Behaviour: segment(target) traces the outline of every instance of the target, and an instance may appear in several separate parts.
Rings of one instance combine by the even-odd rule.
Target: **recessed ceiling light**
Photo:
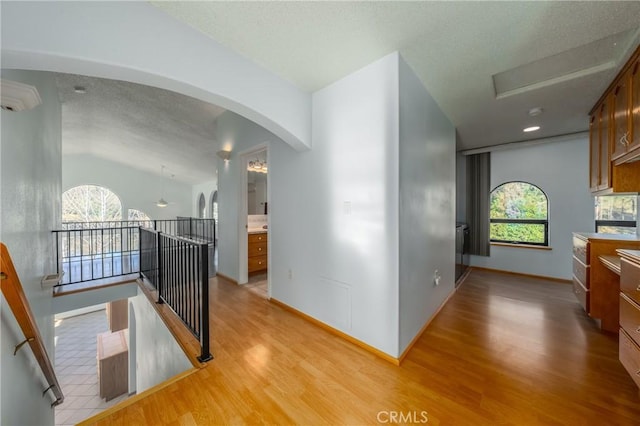
[[[86,94],[87,92],[86,88],[82,86],[74,86],[74,92],[80,94]]]
[[[540,126],[532,126],[523,129],[523,132],[531,132],[536,131],[540,129]]]
[[[534,117],[532,116],[537,116],[541,114],[543,111],[544,110],[540,107],[534,107],[536,108],[532,108],[528,111],[528,115]]]

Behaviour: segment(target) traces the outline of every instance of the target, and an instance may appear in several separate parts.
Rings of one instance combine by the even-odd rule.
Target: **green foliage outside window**
[[[523,182],[510,182],[499,186],[491,192],[490,205],[490,219],[539,220],[547,220],[547,214],[548,204],[546,195],[539,188],[534,185]],[[545,244],[545,225],[537,223],[490,223],[490,240],[522,243]]]
[[[527,243],[542,244],[545,242],[544,235],[544,225],[536,224],[514,224],[492,223],[490,226],[490,239],[498,241],[518,243]]]

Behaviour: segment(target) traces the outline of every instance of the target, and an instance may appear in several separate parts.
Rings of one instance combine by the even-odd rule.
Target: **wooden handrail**
[[[43,393],[43,396],[50,388],[57,399],[52,403],[52,407],[60,404],[64,401],[64,397],[45,347],[34,317],[29,305],[18,276],[6,246],[0,242],[0,259],[1,267],[0,278],[1,290],[11,309],[25,337],[25,341],[16,346],[16,351],[24,344],[28,342],[37,361],[40,366],[49,386]]]

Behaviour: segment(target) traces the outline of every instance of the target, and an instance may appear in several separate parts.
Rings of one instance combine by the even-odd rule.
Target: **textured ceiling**
[[[214,141],[215,119],[224,109],[174,92],[126,82],[67,74],[56,74],[56,80],[62,107],[63,154],[90,154],[142,170],[160,175],[162,165],[166,166],[165,175],[173,175],[176,180],[193,184],[215,179],[215,168],[218,143]],[[75,93],[74,86],[86,87],[86,94]]]
[[[640,2],[565,2],[553,1],[515,2],[152,2],[159,8],[306,90],[317,90],[393,51],[400,52],[456,127],[459,136],[458,149],[468,149],[504,143],[587,130],[587,113],[613,77],[631,48],[639,42]],[[533,86],[497,100],[492,76],[543,60],[551,67],[560,69],[569,56],[561,53],[591,44],[581,52],[614,63],[592,69],[589,73],[576,70],[569,76]],[[618,46],[609,46],[612,51],[606,54],[607,46],[593,42],[628,30]],[[542,130],[526,138],[521,129],[532,124],[541,124]],[[534,120],[526,114],[531,107],[542,107],[545,112]]]
[[[640,41],[640,2],[545,2],[321,2],[152,2],[155,6],[307,91],[316,91],[395,50],[400,52],[456,127],[460,150],[584,131],[588,128],[587,114],[631,51]],[[215,117],[224,112],[221,108],[168,91],[117,81],[59,74],[56,79],[63,106],[63,152],[68,153],[88,153],[158,174],[162,164],[180,181],[193,184],[213,179],[215,175],[215,152],[220,149],[214,139]],[[534,124],[542,126],[542,130],[525,136],[521,129]],[[526,113],[533,107],[543,107],[543,114],[533,118]],[[73,91],[75,85],[87,86],[87,94],[81,95]]]

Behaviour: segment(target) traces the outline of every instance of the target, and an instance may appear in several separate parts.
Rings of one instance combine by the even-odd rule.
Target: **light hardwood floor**
[[[569,285],[532,278],[476,270],[472,272],[418,341],[401,366],[397,367],[317,327],[238,286],[216,279],[211,280],[213,360],[205,367],[138,401],[95,422],[101,425],[170,424],[174,425],[253,424],[391,424],[389,415],[405,423],[420,423],[450,425],[636,425],[640,423],[640,399],[637,388],[618,361],[616,336],[600,332],[574,299]]]

